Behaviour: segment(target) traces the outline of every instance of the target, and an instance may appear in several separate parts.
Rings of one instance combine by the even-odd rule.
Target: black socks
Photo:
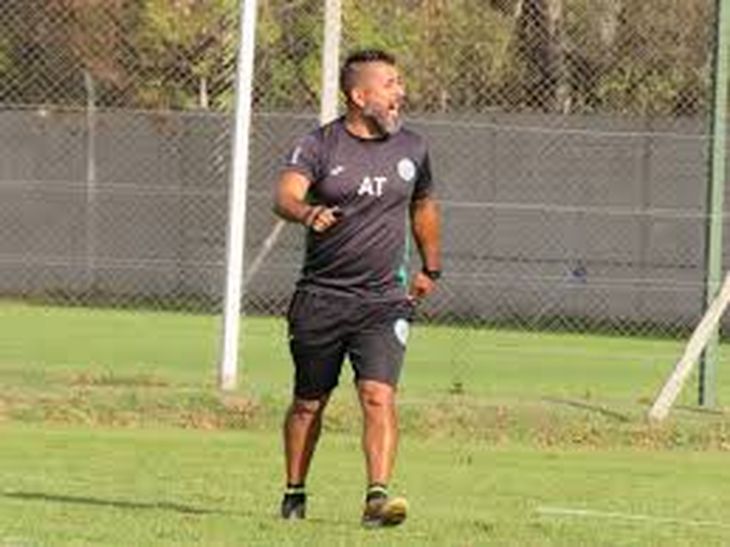
[[[374,500],[386,499],[388,495],[387,485],[380,483],[372,483],[367,487],[366,498],[366,503]]]

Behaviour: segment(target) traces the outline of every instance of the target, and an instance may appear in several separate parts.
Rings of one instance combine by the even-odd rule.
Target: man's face
[[[356,102],[361,109],[363,116],[370,120],[385,134],[394,134],[401,128],[401,111],[405,97],[405,88],[397,67],[382,62],[366,63],[361,70],[359,81],[355,90]]]

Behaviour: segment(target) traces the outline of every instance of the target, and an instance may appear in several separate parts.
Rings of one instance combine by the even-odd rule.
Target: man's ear
[[[364,107],[366,102],[365,99],[365,93],[363,89],[359,87],[354,87],[350,92],[350,99],[353,104],[360,108]]]

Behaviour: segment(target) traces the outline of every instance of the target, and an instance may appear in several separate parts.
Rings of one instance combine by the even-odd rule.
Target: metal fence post
[[[714,57],[713,84],[713,98],[711,118],[711,149],[707,191],[706,260],[705,306],[709,306],[718,291],[722,276],[724,192],[726,161],[726,125],[728,90],[728,47],[730,43],[730,4],[729,0],[716,0],[716,35]],[[717,328],[703,356],[700,369],[699,403],[704,406],[714,406],[716,401],[716,370],[718,358],[719,340]]]

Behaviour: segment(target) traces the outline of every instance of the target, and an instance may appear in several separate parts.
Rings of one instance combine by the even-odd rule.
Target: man
[[[368,479],[362,523],[366,526],[397,525],[406,518],[407,504],[403,498],[389,498],[387,487],[394,462],[398,434],[395,398],[414,303],[432,292],[440,275],[439,213],[433,192],[427,147],[419,136],[401,127],[401,111],[406,93],[393,56],[380,50],[362,50],[347,57],[339,77],[347,108],[345,116],[303,137],[293,149],[275,190],[275,212],[285,219],[308,227],[304,265],[288,313],[290,348],[295,367],[294,397],[284,421],[287,488],[280,510],[283,518],[304,518],[306,505],[305,481],[321,429],[323,413],[332,390],[336,387],[345,356],[351,361],[364,420],[362,444]],[[408,219],[423,265],[407,288]]]

